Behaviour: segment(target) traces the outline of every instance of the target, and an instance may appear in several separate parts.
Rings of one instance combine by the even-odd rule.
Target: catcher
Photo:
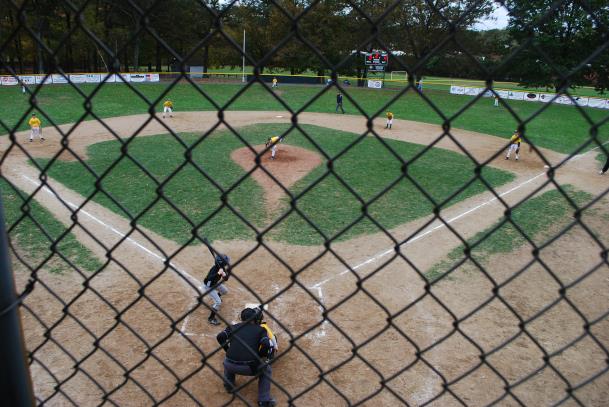
[[[213,301],[212,309],[207,321],[213,325],[219,325],[220,323],[216,318],[216,314],[219,312],[222,302],[221,296],[227,294],[228,291],[224,284],[228,279],[230,275],[230,261],[229,256],[218,254],[215,257],[215,263],[209,271],[202,284],[201,289],[205,295],[209,295]]]
[[[267,148],[272,145],[271,150],[271,159],[274,160],[275,158],[276,153],[277,149],[277,144],[282,142],[283,141],[283,137],[274,136],[270,137],[269,137],[265,143],[265,147]]]
[[[519,130],[515,130],[514,134],[511,136],[510,143],[505,160],[509,160],[510,156],[512,152],[515,152],[515,160],[518,161],[519,159],[519,154],[521,142],[522,141],[521,137],[521,133]]]

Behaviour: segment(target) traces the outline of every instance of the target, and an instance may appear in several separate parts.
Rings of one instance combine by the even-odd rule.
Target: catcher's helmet
[[[240,317],[241,321],[246,322],[251,321],[255,321],[258,313],[255,308],[247,308],[243,309],[240,315]]]
[[[255,308],[245,308],[241,313],[240,317],[241,321],[245,322],[248,321],[253,321],[258,325],[262,323],[263,315],[263,313],[261,307],[257,307]]]
[[[216,264],[220,267],[226,266],[230,264],[230,258],[226,255],[217,255],[215,259]]]

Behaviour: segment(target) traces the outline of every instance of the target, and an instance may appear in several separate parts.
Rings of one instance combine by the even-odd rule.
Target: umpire
[[[223,364],[224,368],[224,387],[228,392],[232,392],[235,386],[235,375],[258,376],[258,407],[273,407],[276,403],[270,393],[272,370],[267,360],[271,357],[273,349],[266,330],[258,324],[258,311],[251,308],[245,308],[241,313],[240,317],[242,322],[228,327],[217,335],[217,340],[227,353]]]

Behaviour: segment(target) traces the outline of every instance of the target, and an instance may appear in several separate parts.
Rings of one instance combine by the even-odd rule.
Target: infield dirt
[[[408,238],[443,224],[432,216],[391,229],[392,239],[381,232],[326,246],[293,246],[274,241],[220,241],[213,244],[236,260],[221,315],[232,322],[246,303],[268,301],[269,319],[280,337],[280,354],[273,366],[274,394],[280,405],[347,405],[337,390],[354,403],[370,396],[365,405],[397,405],[402,398],[412,405],[420,405],[445,392],[430,405],[445,406],[460,405],[454,396],[471,405],[484,405],[504,395],[505,382],[495,373],[499,372],[511,383],[529,377],[502,400],[501,405],[518,405],[514,397],[528,405],[550,405],[565,397],[566,379],[572,388],[607,366],[609,323],[605,314],[609,308],[609,267],[600,259],[600,247],[580,226],[573,229],[542,251],[540,257],[565,284],[581,279],[566,295],[581,315],[564,300],[528,324],[524,333],[510,307],[524,319],[532,318],[558,298],[560,286],[538,261],[493,296],[493,286],[481,272],[465,267],[450,278],[430,288],[417,272],[425,271],[461,243],[454,231],[467,238],[499,221],[505,209],[490,192],[467,199],[440,212],[452,229],[441,227],[401,247],[401,258],[392,253],[379,255]],[[205,405],[223,405],[232,399],[223,390],[220,377],[223,353],[214,340],[218,329],[207,324],[207,306],[198,304],[196,287],[212,263],[205,247],[197,246],[181,247],[144,228],[132,229],[128,220],[91,201],[80,211],[74,232],[79,240],[104,260],[112,247],[112,260],[103,270],[89,277],[88,288],[83,287],[84,277],[74,271],[60,275],[38,272],[39,281],[22,310],[28,350],[35,351],[32,371],[37,397],[42,400],[53,395],[47,405],[69,405],[68,397],[79,405],[100,405],[103,392],[116,404],[139,406],[163,400],[174,406],[196,405],[191,396]],[[521,162],[502,160],[506,139],[454,129],[451,133],[458,144],[445,137],[436,146],[463,153],[462,146],[478,161],[517,173],[516,181],[499,189],[506,203],[512,205],[538,189],[544,190],[547,179],[541,158],[523,151]],[[25,151],[35,157],[85,158],[88,145],[115,138],[106,127],[92,120],[75,125],[60,126],[68,135],[70,152],[62,151],[60,135],[53,129],[45,129],[46,142],[27,144],[24,132],[16,136]],[[608,178],[598,177],[593,153],[568,162],[556,170],[554,180],[597,195],[607,190]],[[282,181],[294,182],[322,162],[317,155],[281,146],[279,161],[261,163]],[[28,194],[36,190],[38,174],[17,147],[7,153],[10,141],[2,137],[0,147],[6,154],[1,173]],[[428,145],[443,133],[439,126],[396,120],[391,131],[384,130],[380,120],[374,128],[381,136]],[[65,224],[73,224],[66,201],[79,206],[84,198],[49,179],[53,193],[41,188],[34,197]],[[107,119],[104,123],[121,137],[163,134],[167,128],[145,115]],[[496,255],[490,261],[489,275],[502,283],[534,258],[528,245],[507,255]],[[299,122],[359,133],[367,132],[365,119],[344,115],[302,113]],[[163,123],[176,132],[205,132],[219,123],[213,112],[179,113]],[[609,404],[609,374],[572,392],[585,405],[601,406]],[[226,121],[236,128],[255,123],[289,123],[284,112],[226,112]],[[609,244],[606,202],[600,200],[584,221],[606,248]],[[269,208],[274,208],[284,195],[259,169],[252,175],[266,187]],[[237,150],[232,157],[247,169],[255,157]],[[255,385],[250,384],[239,393],[250,405],[256,401]],[[18,286],[22,288],[31,274],[15,261]],[[543,156],[554,166],[566,157],[543,149]],[[585,337],[583,314],[590,321],[600,318]],[[175,269],[169,269],[153,254],[170,257]],[[506,342],[504,347],[481,361],[480,350],[488,352]],[[551,366],[544,364],[542,348],[551,356]],[[322,303],[332,322],[322,322]],[[53,330],[47,339],[41,321]],[[487,305],[473,315],[468,314],[488,300]],[[62,382],[61,392],[55,392],[56,379]],[[319,379],[320,369],[333,371]],[[450,391],[444,391],[445,381],[451,382]],[[358,269],[344,273],[347,264]],[[455,319],[466,319],[455,327]]]

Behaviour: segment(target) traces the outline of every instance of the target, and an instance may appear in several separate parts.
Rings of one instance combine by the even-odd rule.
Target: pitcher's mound
[[[303,148],[287,145],[279,145],[277,151],[275,160],[271,160],[271,154],[270,150],[261,157],[261,166],[265,168],[279,182],[287,189],[309,173],[313,169],[322,163],[321,157],[316,153]],[[269,212],[278,208],[281,200],[286,194],[278,184],[261,169],[257,168],[252,174],[253,179],[259,183],[264,189]],[[256,166],[255,160],[256,156],[248,147],[244,147],[231,152],[231,159],[241,166],[244,170],[249,171]],[[252,146],[259,153],[265,149],[264,145]]]

